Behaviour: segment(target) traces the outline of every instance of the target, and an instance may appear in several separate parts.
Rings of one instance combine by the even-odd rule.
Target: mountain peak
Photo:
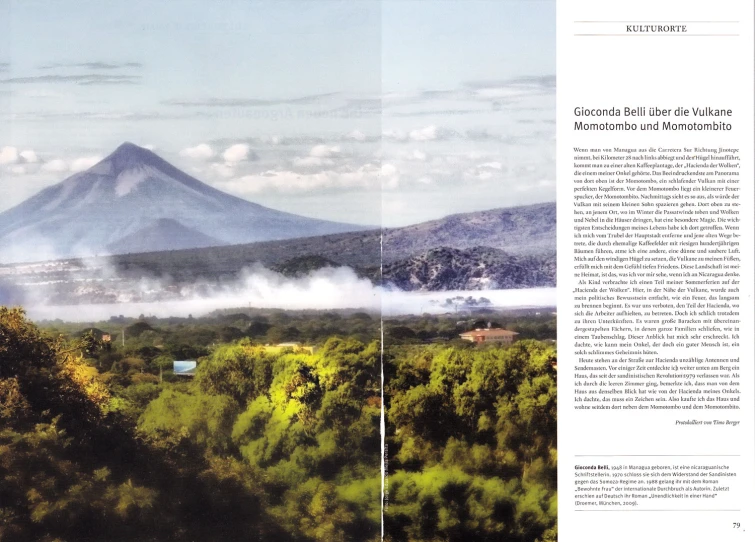
[[[126,153],[142,151],[150,152],[146,149],[133,143],[126,141],[120,145],[116,148],[113,154]]]
[[[125,142],[120,145],[108,156],[102,161],[110,164],[116,173],[137,166],[147,165],[158,166],[165,164],[164,160],[151,151],[130,142]]]

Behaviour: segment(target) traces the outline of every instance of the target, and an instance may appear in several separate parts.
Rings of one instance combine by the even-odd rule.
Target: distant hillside
[[[366,231],[238,245],[154,253],[117,255],[110,260],[118,269],[187,278],[191,276],[218,277],[233,275],[245,267],[258,262],[269,267],[274,267],[298,257],[321,257],[337,265],[344,265],[356,268],[378,268],[381,263],[381,230]],[[442,219],[411,226],[383,230],[382,263],[386,264],[406,259],[438,247],[444,247],[462,250],[483,246],[503,250],[512,255],[553,254],[556,248],[556,203],[545,203],[533,205],[453,215]]]
[[[201,247],[224,245],[224,242],[187,227],[173,219],[161,218],[151,223],[147,226],[133,233],[126,236],[117,242],[107,246],[107,250],[112,253],[134,253],[152,251],[161,251]]]
[[[383,249],[388,261],[395,260],[440,246],[462,249],[484,246],[501,249],[513,254],[527,254],[548,253],[556,250],[556,202],[546,203],[447,216],[441,219],[396,229],[386,230],[383,240]]]
[[[487,247],[476,247],[464,250],[444,247],[439,247],[410,258],[385,265],[383,269],[383,282],[394,285],[403,290],[443,291],[448,290],[475,290],[544,287],[552,287],[556,285],[556,262],[555,253],[544,255],[513,255],[500,250]]]

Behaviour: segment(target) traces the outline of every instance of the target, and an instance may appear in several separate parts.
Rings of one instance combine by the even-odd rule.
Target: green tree
[[[210,357],[206,359],[198,366],[195,379],[201,390],[206,393],[221,395],[228,395],[242,405],[255,399],[258,395],[267,391],[272,381],[273,373],[273,357],[266,352],[263,347],[254,346],[247,342],[242,342],[235,345],[225,345],[217,348]]]
[[[173,443],[180,444],[185,440],[202,448],[218,453],[228,452],[231,446],[231,434],[234,420],[238,412],[238,406],[230,396],[183,393],[167,388],[153,401],[148,406],[139,420],[139,429],[144,435],[156,436]]]

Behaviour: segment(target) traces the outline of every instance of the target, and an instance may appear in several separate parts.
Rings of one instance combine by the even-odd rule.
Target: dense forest
[[[388,426],[389,475],[386,482],[388,495],[384,525],[390,541],[436,540],[451,541],[465,540],[527,542],[556,540],[557,495],[556,490],[556,353],[553,345],[529,340],[517,342],[511,346],[449,347],[441,345],[392,348],[386,391],[389,395]]]
[[[455,339],[460,331],[479,322],[427,316],[385,322],[386,342],[381,350],[379,318],[366,314],[220,313],[204,319],[116,319],[84,325],[59,322],[33,325],[19,309],[0,308],[0,539],[10,541],[210,540],[379,541],[383,516],[386,540],[408,541],[502,540],[541,542],[556,540],[556,391],[554,342],[532,340],[554,338],[552,316],[495,315],[498,324],[520,329],[523,339],[510,346],[478,346]],[[381,501],[381,406],[385,406],[387,459],[386,500]],[[172,375],[173,359],[198,359],[195,377]],[[272,351],[263,344],[299,340],[318,347],[313,353],[293,348]]]

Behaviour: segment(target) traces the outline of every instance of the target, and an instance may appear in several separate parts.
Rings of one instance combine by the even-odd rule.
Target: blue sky
[[[98,160],[126,140],[148,147],[201,180],[245,198],[286,211],[346,221],[400,226],[453,213],[555,199],[555,2],[546,0],[481,1],[475,0],[370,1],[302,0],[260,2],[223,0],[215,2],[185,0],[112,2],[0,0],[0,211]]]

